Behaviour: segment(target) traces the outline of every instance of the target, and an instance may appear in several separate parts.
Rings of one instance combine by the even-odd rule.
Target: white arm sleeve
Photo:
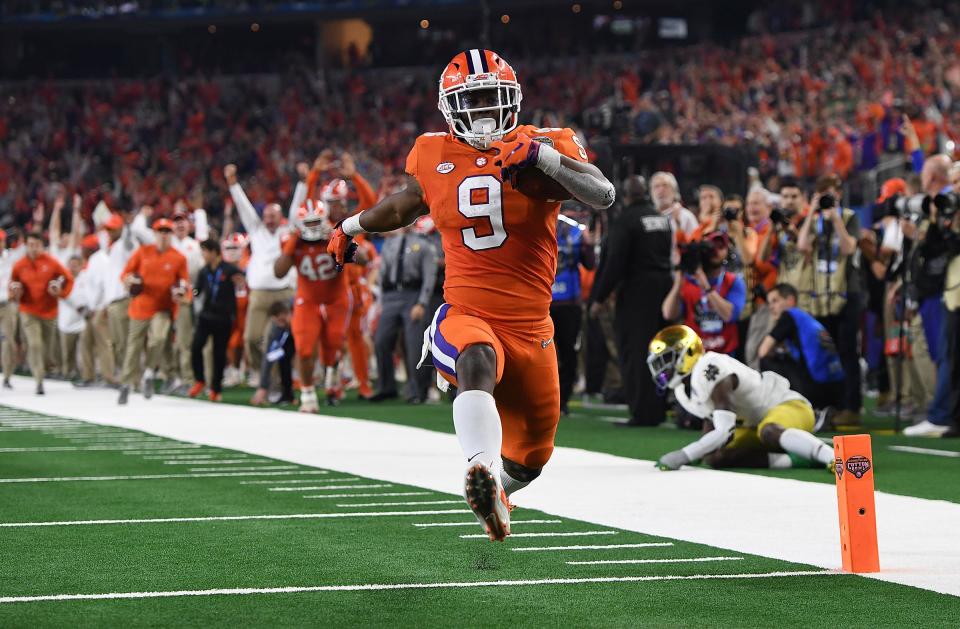
[[[140,244],[152,244],[156,241],[154,234],[147,222],[147,219],[143,213],[138,213],[134,218],[129,227],[132,235]]]
[[[252,204],[249,200],[239,183],[235,183],[229,187],[230,193],[238,212],[240,219],[249,235],[261,225],[261,220]]]
[[[307,193],[307,187],[305,183],[301,181],[297,182],[288,212],[288,220],[291,224],[295,224],[295,221],[297,210],[305,201]]]
[[[615,190],[613,184],[601,175],[599,179],[591,174],[574,170],[563,166],[561,162],[561,153],[548,144],[541,144],[538,155],[538,161],[537,166],[546,174],[562,185],[578,200],[596,209],[604,209],[612,205],[615,199]]]
[[[697,441],[681,449],[693,462],[700,459],[725,445],[734,431],[736,419],[736,414],[726,410],[715,410],[712,415],[712,419],[714,426],[713,430],[705,434]]]

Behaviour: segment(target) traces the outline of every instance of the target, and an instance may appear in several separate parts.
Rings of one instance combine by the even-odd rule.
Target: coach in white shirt
[[[263,356],[263,337],[269,318],[268,310],[274,302],[291,300],[293,295],[293,283],[296,277],[292,273],[283,278],[276,278],[273,271],[274,262],[281,256],[281,225],[283,216],[280,204],[270,203],[265,207],[261,219],[237,181],[235,165],[229,164],[223,169],[234,204],[249,237],[251,255],[247,269],[246,278],[249,289],[249,299],[244,339],[248,363],[254,369],[261,364]]]
[[[168,380],[163,393],[172,394],[193,384],[193,372],[191,362],[191,346],[194,333],[194,313],[192,307],[180,307],[175,324],[175,359],[176,367],[172,370],[175,375],[168,376]],[[190,236],[191,224],[190,217],[183,202],[178,202],[176,210],[172,218],[174,227],[172,246],[186,258],[191,285],[196,285],[197,275],[204,264],[199,242]]]
[[[79,340],[80,370],[81,381],[74,386],[92,386],[96,381],[98,361],[101,376],[105,382],[112,385],[116,385],[116,362],[113,343],[108,324],[106,282],[108,275],[110,262],[107,248],[99,246],[98,238],[94,234],[84,238],[82,245],[83,253],[86,259],[86,266],[83,272],[83,290],[85,294],[88,308],[85,325]]]
[[[3,387],[11,388],[10,378],[13,374],[17,347],[18,311],[17,303],[9,298],[9,285],[13,266],[24,254],[25,250],[23,244],[13,249],[7,249],[7,233],[0,228],[0,335],[2,335],[0,353],[3,371]]]
[[[73,288],[68,296],[60,299],[57,312],[57,324],[60,340],[60,355],[62,359],[61,370],[62,375],[70,381],[77,377],[78,366],[77,359],[80,336],[86,326],[86,316],[89,310],[88,298],[90,278],[84,269],[84,260],[80,255],[70,257],[66,266],[74,277],[74,284]]]
[[[107,259],[102,272],[103,299],[107,305],[107,320],[113,347],[115,364],[121,364],[125,353],[129,320],[128,309],[130,296],[120,277],[133,252],[141,243],[135,238],[131,226],[126,225],[122,215],[112,214],[101,226],[106,236],[100,243],[107,248]],[[145,214],[142,210],[134,220],[140,219]]]

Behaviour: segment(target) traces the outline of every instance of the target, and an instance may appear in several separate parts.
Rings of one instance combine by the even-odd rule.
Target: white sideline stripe
[[[554,551],[583,550],[597,550],[616,549],[635,548],[658,547],[670,547],[674,545],[672,542],[656,542],[654,543],[634,543],[620,544],[598,545],[581,545],[559,546],[533,547],[528,547],[510,548],[514,552]]]
[[[756,579],[813,576],[837,576],[844,573],[827,570],[812,570],[808,571],[786,571],[761,573],[682,575],[656,575],[638,576],[512,580],[466,582],[338,585],[314,586],[295,586],[264,588],[224,588],[220,589],[138,592],[123,592],[88,594],[65,594],[30,596],[12,596],[0,597],[0,604],[51,601],[160,598],[194,596],[277,594],[316,592],[367,591],[418,589],[442,589],[508,586],[563,585],[594,583],[619,583],[661,581],[728,579]]]
[[[945,457],[960,458],[960,452],[908,446],[892,445],[888,447],[891,450],[910,453],[923,454]]]
[[[0,483],[52,482],[95,481],[146,480],[159,479],[186,478],[228,477],[243,476],[265,476],[299,474],[312,474],[317,472],[297,470],[297,471],[240,472],[224,473],[207,473],[203,474],[187,473],[119,476],[62,477],[9,478],[0,478]]]
[[[427,491],[416,491],[412,492],[396,492],[374,493],[344,494],[315,495],[303,496],[303,498],[310,499],[350,498],[359,497],[383,497],[406,496],[413,496],[428,495],[432,493]]]
[[[428,523],[414,523],[413,526],[422,528],[431,527],[447,527],[470,526],[477,526],[477,521],[472,521],[472,522]],[[511,520],[511,526],[517,524],[558,524],[562,522],[561,520]],[[336,506],[349,506],[347,505],[338,505]],[[463,502],[461,501],[450,501],[453,502]],[[412,505],[417,503],[408,503]]]
[[[215,465],[219,464],[228,465],[250,463],[255,463],[258,461],[252,458],[244,459],[224,459],[211,461],[203,459],[171,460],[164,457],[150,457],[151,460],[162,460],[165,465],[193,465],[206,464]],[[265,458],[263,462],[274,462],[266,459]]]
[[[14,528],[66,526],[103,525],[169,523],[181,523],[227,521],[313,519],[323,519],[361,517],[387,517],[413,515],[434,515],[470,513],[470,510],[460,509],[454,510],[404,511],[348,512],[340,512],[309,514],[279,514],[235,516],[214,516],[167,518],[117,519],[62,521],[32,522],[18,522],[0,523],[0,528]]]
[[[237,467],[235,468],[231,467],[217,468],[219,467],[208,468],[200,467],[192,468],[188,468],[188,472],[204,472],[208,471],[212,472],[225,471],[242,471],[265,470],[288,470],[297,469],[301,466],[292,465],[282,466],[284,465],[276,466],[267,465],[265,466]]]
[[[343,480],[348,480],[346,479],[298,479],[294,480],[264,480],[242,481],[238,484],[244,485],[253,484],[270,484],[293,483],[304,483],[327,482],[331,482]],[[330,471],[322,470],[318,470],[315,474],[328,474]]]
[[[618,531],[580,531],[578,532],[549,532],[527,533],[512,534],[508,537],[514,538],[525,537],[564,537],[585,536],[608,535],[613,535],[618,534]],[[485,534],[470,534],[458,536],[463,539],[470,539],[477,538],[488,539],[489,536]]]
[[[393,487],[393,484],[385,483],[380,484],[340,485],[316,486],[294,487],[276,487],[268,488],[268,491],[277,492],[283,491],[287,492],[300,491],[327,490],[354,489],[368,489]]]
[[[614,560],[565,561],[567,565],[600,565],[623,564],[647,564],[670,563],[686,563],[709,562],[742,560],[742,557],[720,556],[715,557],[679,558],[655,559],[636,559]]]
[[[182,446],[176,449],[165,447],[149,448],[145,446],[120,446],[106,445],[84,446],[42,446],[20,447],[10,447],[0,448],[0,453],[45,452],[84,451],[118,451],[127,454],[139,454],[147,452],[153,453],[166,451],[177,452],[206,447],[198,444],[196,445]]]
[[[464,500],[445,500],[423,501],[378,502],[366,503],[339,503],[335,505],[338,507],[344,508],[353,507],[395,506],[420,505],[455,504],[463,504]],[[442,525],[459,525],[459,523],[445,523]],[[477,525],[476,521],[468,524]],[[424,526],[419,524],[414,524],[414,526]]]
[[[837,568],[840,562],[839,526],[835,483],[822,481],[815,470],[809,480],[691,467],[667,474],[656,469],[651,461],[562,446],[554,449],[548,472],[523,493],[523,507],[592,526],[630,531],[660,539],[681,540],[720,549],[712,552],[761,556],[819,568]],[[329,416],[306,417],[293,411],[236,406],[220,413],[207,402],[158,395],[148,403],[136,395],[128,407],[117,407],[114,391],[89,390],[78,396],[69,383],[50,382],[46,396],[35,396],[30,378],[14,376],[15,390],[0,393],[1,404],[50,417],[68,417],[92,424],[129,429],[214,448],[228,449],[419,489],[441,500],[462,491],[463,453],[454,434],[371,420]],[[960,503],[876,491],[878,535],[884,570],[864,577],[960,597],[960,550],[954,531],[960,530]],[[917,533],[917,522],[938,522],[938,526]],[[625,479],[643,491],[624,491]],[[585,541],[598,541],[604,538],[581,538]],[[807,516],[796,518],[799,509]]]

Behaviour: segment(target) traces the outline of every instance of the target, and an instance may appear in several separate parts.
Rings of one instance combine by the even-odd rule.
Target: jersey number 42
[[[298,268],[299,274],[311,281],[328,280],[335,278],[337,274],[333,258],[328,254],[319,254],[314,257],[306,256],[303,257]]]

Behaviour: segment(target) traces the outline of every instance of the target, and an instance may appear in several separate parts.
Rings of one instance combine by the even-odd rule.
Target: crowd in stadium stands
[[[587,142],[634,140],[648,143],[754,145],[760,150],[761,169],[745,191],[701,185],[696,199],[682,199],[675,176],[659,172],[649,179],[649,205],[671,222],[673,274],[658,314],[694,326],[710,350],[732,353],[751,365],[784,372],[839,425],[859,422],[864,388],[879,392],[878,413],[902,412],[915,434],[943,434],[960,414],[958,325],[958,235],[947,204],[932,212],[895,204],[913,194],[937,195],[960,186],[960,45],[951,34],[957,17],[929,11],[897,25],[878,15],[871,22],[740,40],[728,48],[701,46],[640,55],[518,62],[526,120],[541,126],[575,126]],[[69,85],[47,82],[10,86],[0,107],[0,211],[5,220],[0,259],[0,317],[5,382],[25,359],[41,393],[48,371],[87,387],[99,381],[119,388],[122,404],[137,385],[147,394],[163,375],[166,391],[220,399],[222,388],[247,382],[256,388],[253,402],[291,401],[294,378],[306,389],[307,361],[297,349],[298,321],[288,311],[299,273],[323,273],[319,259],[292,267],[287,240],[303,226],[298,217],[307,199],[358,210],[400,186],[405,155],[418,133],[441,129],[436,107],[435,68],[314,73],[296,65],[279,77],[94,82]],[[350,272],[351,316],[318,371],[329,404],[339,401],[345,383],[373,401],[398,396],[394,368],[407,372],[406,399],[414,404],[439,399],[427,367],[417,369],[419,338],[441,298],[443,259],[436,232],[427,220],[365,248],[364,265]],[[584,320],[597,254],[602,277],[607,238],[629,206],[600,219],[570,204],[558,230],[562,273],[577,278],[578,294],[561,293],[554,316]],[[599,306],[586,318],[583,394],[618,401],[631,383],[618,382],[613,314]],[[885,154],[900,160],[902,177],[888,179],[871,215],[843,207],[853,173],[874,167]],[[575,388],[578,358],[575,333],[560,371],[568,382],[563,408]],[[281,386],[269,387],[276,365]]]

